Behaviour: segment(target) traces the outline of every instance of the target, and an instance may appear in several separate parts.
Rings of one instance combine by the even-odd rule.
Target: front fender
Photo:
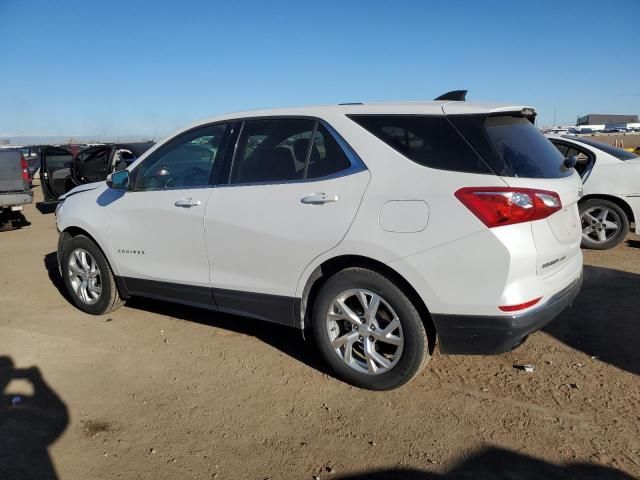
[[[102,186],[98,185],[93,188],[76,192],[76,194],[67,196],[57,212],[57,227],[59,232],[68,232],[75,234],[82,232],[92,239],[102,251],[110,265],[114,275],[119,275],[119,268],[110,242],[110,203],[105,203],[100,200],[101,195],[108,189],[103,182]]]

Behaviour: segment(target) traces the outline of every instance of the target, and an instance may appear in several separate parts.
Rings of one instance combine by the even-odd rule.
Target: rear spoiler
[[[465,101],[468,90],[455,90],[446,93],[434,99],[434,101]]]

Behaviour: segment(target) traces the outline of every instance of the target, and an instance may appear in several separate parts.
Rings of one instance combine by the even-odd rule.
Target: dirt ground
[[[0,479],[73,479],[313,479],[415,478],[422,479],[484,478],[632,478],[640,474],[640,238],[632,235],[614,251],[585,252],[585,285],[573,308],[510,354],[488,357],[436,355],[418,378],[398,391],[380,393],[359,390],[336,379],[326,370],[312,342],[294,330],[242,318],[146,300],[133,300],[109,316],[91,317],[72,307],[61,292],[55,257],[57,236],[53,217],[29,205],[24,214],[31,225],[0,235]],[[534,364],[533,374],[514,368],[517,364]]]
[[[640,146],[640,133],[629,133],[627,134],[605,134],[589,136],[585,138],[590,138],[594,140],[614,146],[617,140],[621,140],[625,148],[634,148]]]

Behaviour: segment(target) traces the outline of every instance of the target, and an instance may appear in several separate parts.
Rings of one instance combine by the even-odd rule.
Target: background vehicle
[[[105,180],[108,174],[114,171],[118,167],[125,168],[152,146],[154,142],[141,142],[139,143],[94,145],[83,148],[77,148],[77,146],[46,146],[42,148],[41,157],[41,186],[45,202],[57,202],[59,196],[66,193],[78,185]]]
[[[15,213],[21,211],[24,204],[30,204],[33,200],[33,193],[31,190],[31,181],[27,164],[19,149],[2,149],[0,152],[0,227],[7,223],[17,220]]]
[[[443,354],[493,354],[511,350],[568,306],[580,290],[582,266],[578,209],[579,176],[564,164],[564,158],[531,123],[535,113],[530,107],[477,104],[449,100],[460,92],[423,104],[359,104],[258,111],[217,117],[186,128],[148,152],[126,170],[114,172],[106,183],[80,186],[66,195],[56,215],[60,236],[58,258],[64,282],[77,308],[94,315],[111,311],[133,294],[234,313],[312,331],[320,350],[337,375],[358,386],[381,390],[402,386],[422,369],[434,347],[436,333]]]
[[[582,246],[586,248],[599,249],[608,249],[614,247],[624,240],[630,228],[634,229],[636,234],[640,234],[640,157],[633,153],[587,138],[559,136],[548,136],[549,139],[565,157],[575,156],[577,160],[576,169],[582,178],[584,194],[579,203],[582,227]]]
[[[21,148],[21,151],[27,163],[29,171],[30,176],[33,180],[40,167],[40,154],[43,146],[35,145],[33,146],[26,146]]]

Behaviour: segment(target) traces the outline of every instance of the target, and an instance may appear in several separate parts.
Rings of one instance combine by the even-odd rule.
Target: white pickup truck
[[[25,204],[30,204],[33,200],[33,193],[31,189],[31,180],[27,163],[22,154],[19,150],[3,149],[0,152],[0,228],[10,222],[15,223],[16,219],[16,212],[20,212]]]

